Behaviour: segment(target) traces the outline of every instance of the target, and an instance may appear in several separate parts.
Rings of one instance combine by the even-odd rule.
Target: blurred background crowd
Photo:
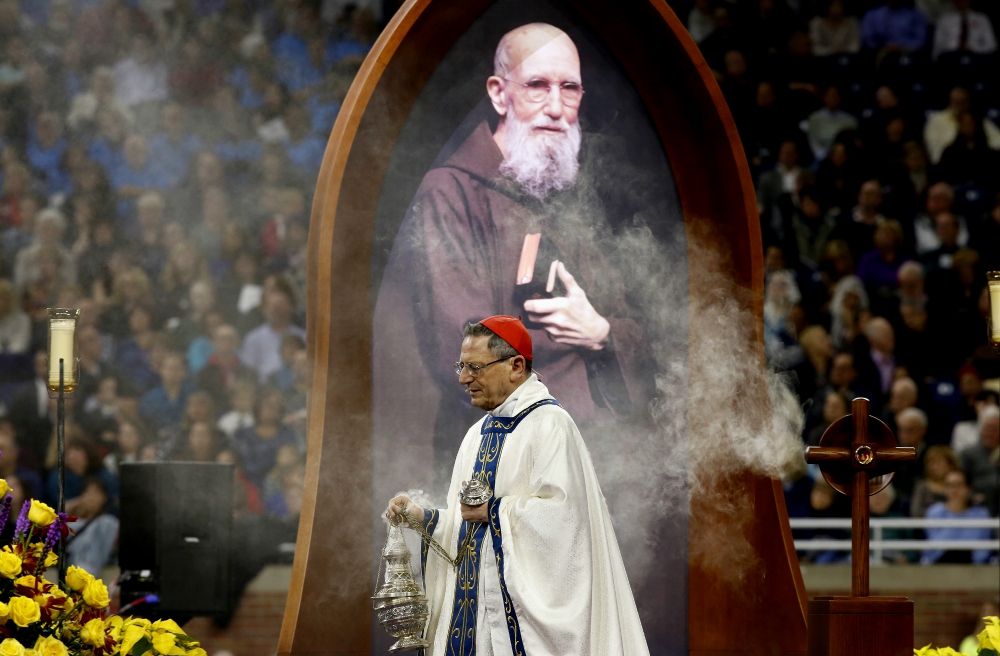
[[[81,382],[68,404],[66,510],[79,518],[69,548],[70,561],[95,573],[116,561],[118,470],[121,463],[177,460],[236,464],[236,544],[246,551],[250,539],[270,555],[281,542],[293,542],[302,497],[307,366],[305,347],[305,252],[312,195],[328,137],[346,91],[378,32],[375,13],[339,2],[213,0],[0,0],[0,452],[0,474],[14,490],[13,522],[23,499],[35,497],[56,505],[54,402],[45,391],[47,307],[81,307],[78,331]]]
[[[699,0],[683,3],[688,26],[717,78],[734,117],[755,179],[765,251],[765,348],[770,364],[787,373],[807,414],[802,442],[815,446],[829,423],[848,413],[853,397],[866,396],[903,445],[917,448],[918,460],[900,471],[886,490],[871,498],[872,517],[959,518],[996,517],[1000,500],[1000,360],[987,341],[988,296],[985,271],[1000,269],[1000,83],[995,26],[1000,26],[1000,2],[961,0]],[[785,483],[787,504],[792,517],[850,517],[849,499],[834,492],[815,469]],[[986,562],[997,557],[988,551],[886,552],[881,557],[892,562]],[[990,539],[990,529],[931,529],[887,532],[885,538]],[[847,559],[845,551],[801,554],[816,563]],[[814,536],[847,538],[849,532],[813,531]]]
[[[302,497],[307,370],[305,346],[305,252],[312,195],[325,146],[343,97],[380,28],[375,12],[332,0],[0,0],[0,452],[0,474],[12,485],[16,513],[22,498],[55,501],[54,402],[45,391],[46,307],[79,307],[80,384],[70,403],[67,457],[67,510],[79,517],[69,559],[94,572],[113,561],[117,532],[117,472],[121,463],[177,460],[236,464],[236,517],[277,543],[293,541]],[[847,413],[853,395],[863,395],[919,459],[871,501],[873,516],[982,517],[998,515],[1000,359],[986,341],[986,269],[1000,269],[1000,90],[996,35],[1000,2],[962,0],[671,0],[717,76],[737,125],[757,185],[766,267],[765,330],[768,361],[789,375],[807,415],[802,442],[815,445],[830,422]],[[811,470],[785,483],[787,505],[793,517],[848,517],[850,505]],[[894,561],[989,560],[991,553],[963,552],[888,553]],[[982,538],[982,529],[949,530],[946,539]],[[802,557],[832,563],[846,553],[805,553]]]

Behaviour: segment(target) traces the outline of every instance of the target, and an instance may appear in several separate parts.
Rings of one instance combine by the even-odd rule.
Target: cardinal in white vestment
[[[392,522],[401,518],[402,511],[419,520],[438,543],[462,558],[456,568],[425,546],[421,554],[430,615],[425,633],[433,656],[642,656],[649,653],[607,508],[590,456],[573,420],[531,370],[532,348],[530,335],[517,317],[495,316],[466,326],[456,373],[477,407],[489,413],[469,429],[458,452],[447,498],[447,509],[423,509],[401,494],[390,501],[386,514]],[[462,485],[475,478],[486,485],[494,496],[476,507],[459,502]]]

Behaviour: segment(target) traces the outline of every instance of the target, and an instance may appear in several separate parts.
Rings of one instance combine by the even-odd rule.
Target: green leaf
[[[1000,656],[996,650],[990,649],[983,649],[979,651],[979,656]]]
[[[152,650],[152,643],[148,638],[144,637],[135,643],[131,652],[132,655],[140,656],[144,654],[148,651]]]

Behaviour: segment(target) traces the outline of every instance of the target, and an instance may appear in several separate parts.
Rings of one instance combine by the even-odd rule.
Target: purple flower
[[[25,500],[22,505],[19,516],[16,522],[16,528],[14,537],[14,541],[18,541],[27,535],[31,525],[28,515],[31,503],[29,500]]]
[[[13,498],[8,494],[3,498],[2,505],[0,505],[0,529],[6,525],[10,512]]]
[[[36,574],[43,569],[46,558],[61,536],[62,530],[62,524],[65,523],[66,513],[60,513],[57,518],[49,527],[45,537],[41,554],[35,568]]]

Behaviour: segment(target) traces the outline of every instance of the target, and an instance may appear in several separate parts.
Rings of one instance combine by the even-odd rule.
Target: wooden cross
[[[819,446],[806,448],[806,462],[818,464],[826,479],[838,492],[852,497],[852,597],[869,597],[869,512],[868,497],[884,489],[890,482],[892,473],[897,469],[900,463],[914,461],[916,457],[915,447],[897,447],[896,438],[884,423],[869,414],[869,400],[860,396],[852,401],[852,414],[837,420],[825,431]]]

